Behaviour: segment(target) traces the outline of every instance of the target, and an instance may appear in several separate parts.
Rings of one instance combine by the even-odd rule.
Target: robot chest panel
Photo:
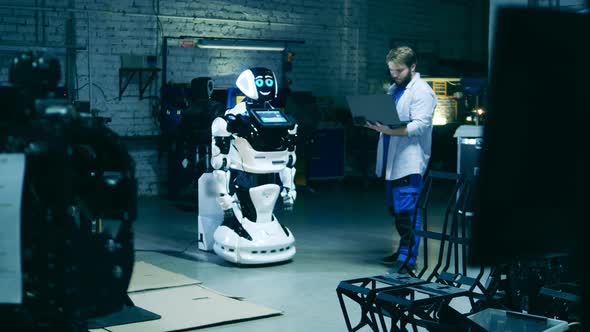
[[[237,136],[247,141],[251,145],[254,150],[262,152],[267,152],[282,151],[287,149],[287,144],[288,132],[284,129],[266,128],[262,128],[264,129],[252,130],[247,133]]]
[[[230,158],[232,161],[232,168],[254,173],[258,173],[277,172],[286,167],[289,157],[289,153],[286,149],[275,151],[261,151],[253,147],[250,142],[242,138],[238,137],[234,142],[230,151]]]

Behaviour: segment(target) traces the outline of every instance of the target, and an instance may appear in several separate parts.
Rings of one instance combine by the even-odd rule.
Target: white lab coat
[[[391,136],[388,151],[385,172],[385,180],[392,180],[398,179],[410,174],[419,174],[424,175],[431,155],[432,135],[432,119],[437,100],[434,92],[427,82],[421,79],[419,73],[415,73],[398,102],[396,106],[400,121],[411,121],[407,124],[408,136]],[[383,134],[380,135],[377,151],[376,175],[381,178],[383,167]],[[393,95],[397,87],[394,83],[389,89],[387,93]]]

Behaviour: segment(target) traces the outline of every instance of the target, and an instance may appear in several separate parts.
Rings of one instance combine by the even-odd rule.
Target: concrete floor
[[[297,254],[293,260],[287,263],[268,266],[240,267],[227,263],[214,254],[198,250],[196,243],[197,235],[197,212],[178,208],[173,202],[157,198],[140,198],[139,215],[135,228],[136,260],[142,260],[167,270],[201,280],[205,286],[227,295],[243,297],[246,301],[282,311],[284,315],[207,328],[206,331],[324,331],[345,331],[346,327],[335,290],[341,280],[384,274],[390,272],[390,267],[381,263],[378,259],[391,253],[399,238],[385,206],[383,184],[376,181],[369,183],[346,181],[313,182],[306,188],[300,188],[294,210],[290,212],[277,212],[279,221],[290,228],[296,239]],[[440,227],[442,210],[449,196],[447,187],[437,191],[436,185],[433,196],[433,212],[429,219],[430,225],[435,228]],[[432,246],[428,259],[434,261],[438,251]],[[360,331],[371,331],[367,326]],[[357,308],[351,307],[352,316]]]

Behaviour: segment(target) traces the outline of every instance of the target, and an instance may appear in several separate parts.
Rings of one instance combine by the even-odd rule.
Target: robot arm
[[[296,198],[295,178],[296,170],[295,166],[296,160],[295,146],[296,142],[297,132],[297,125],[295,125],[293,129],[288,132],[289,134],[287,144],[288,145],[289,157],[286,167],[279,172],[280,179],[283,185],[283,189],[281,195],[285,209],[289,210],[293,208],[292,207]]]
[[[230,163],[229,152],[233,136],[228,130],[228,122],[222,117],[217,117],[212,124],[212,149],[211,164],[214,170],[213,174],[216,184],[216,189],[219,195],[217,201],[223,210],[229,210],[233,204],[233,197],[229,193],[230,174],[229,167]]]

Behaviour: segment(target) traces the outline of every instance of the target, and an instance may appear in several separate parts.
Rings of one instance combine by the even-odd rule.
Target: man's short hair
[[[417,60],[415,52],[409,47],[405,46],[400,46],[390,50],[386,57],[386,63],[392,62],[398,64],[404,64],[408,67],[411,67],[412,64],[416,64]]]

